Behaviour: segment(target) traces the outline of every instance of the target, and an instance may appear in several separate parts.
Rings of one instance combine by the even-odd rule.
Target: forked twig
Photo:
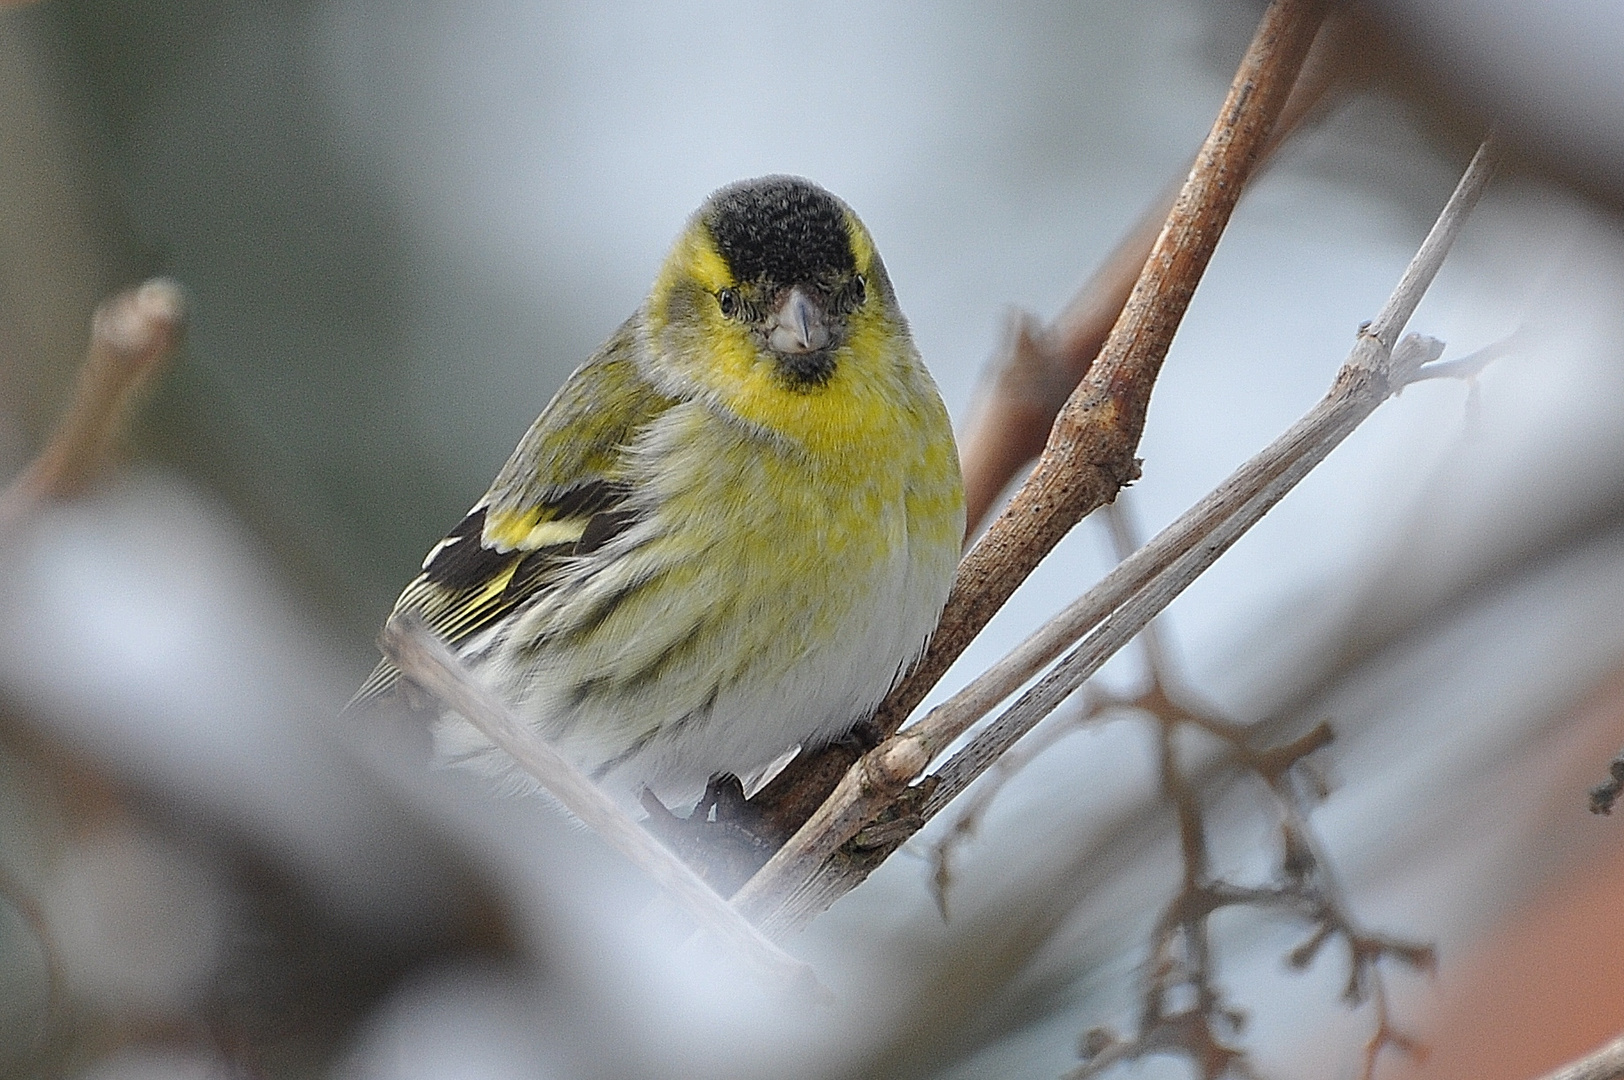
[[[687,865],[666,849],[583,773],[525,725],[488,690],[471,677],[449,648],[411,612],[392,615],[380,637],[380,649],[408,679],[464,718],[508,755],[569,811],[660,885],[700,926],[733,947],[754,968],[778,982],[828,995],[810,966],[790,956],[762,935]]]
[[[1030,690],[936,772],[939,782],[926,807],[945,805],[1083,682],[1277,503],[1426,358],[1437,355],[1439,343],[1412,335],[1389,355],[1380,356],[1372,370],[1355,371],[1350,394],[1334,392],[1314,412],[1246,464],[1209,495],[1006,657],[1020,663],[1000,664],[898,736],[924,740],[927,745],[946,747],[1075,640],[1084,640]],[[1358,347],[1343,376],[1358,363]]]
[[[1218,911],[1239,906],[1285,911],[1310,921],[1312,936],[1287,957],[1291,967],[1302,969],[1334,938],[1347,943],[1350,971],[1344,995],[1349,1004],[1372,1003],[1374,1029],[1365,1049],[1363,1077],[1369,1080],[1380,1051],[1391,1046],[1418,1056],[1423,1048],[1394,1024],[1379,962],[1388,957],[1430,971],[1435,961],[1430,947],[1371,934],[1356,924],[1309,822],[1298,765],[1331,740],[1330,727],[1323,724],[1287,744],[1254,750],[1249,729],[1188,701],[1173,674],[1171,660],[1152,621],[1138,638],[1146,653],[1149,682],[1142,692],[1126,698],[1093,689],[1083,713],[1046,730],[1046,743],[1110,712],[1146,717],[1156,724],[1160,786],[1176,820],[1181,862],[1180,887],[1158,919],[1149,951],[1145,984],[1133,1034],[1125,1038],[1105,1028],[1092,1029],[1081,1041],[1079,1053],[1085,1060],[1067,1080],[1090,1080],[1119,1062],[1172,1053],[1186,1057],[1205,1080],[1231,1075],[1251,1076],[1244,1050],[1234,1042],[1246,1018],[1228,1003],[1219,982],[1208,920]],[[1268,789],[1279,818],[1281,853],[1274,881],[1261,885],[1241,885],[1215,878],[1211,873],[1204,800],[1198,779],[1179,753],[1179,729],[1197,728],[1221,744],[1229,760]],[[964,840],[998,788],[984,784],[950,831],[934,848],[939,898],[945,918],[949,852]],[[1114,504],[1105,514],[1120,559],[1131,556],[1137,544],[1123,507]],[[1003,757],[991,779],[1007,779],[1012,762],[1030,760],[1034,747],[1022,743],[1022,754]],[[1313,798],[1324,795],[1315,784]]]

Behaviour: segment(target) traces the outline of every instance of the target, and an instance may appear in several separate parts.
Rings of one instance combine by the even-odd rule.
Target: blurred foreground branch
[[[8,875],[0,872],[0,904],[8,905],[15,911],[34,938],[40,952],[45,974],[46,990],[38,1027],[31,1039],[30,1051],[34,1062],[44,1062],[52,1057],[53,1044],[59,1041],[68,1030],[67,997],[60,950],[43,906],[39,900]]]
[[[108,467],[138,397],[173,356],[184,330],[184,294],[177,283],[159,277],[104,301],[93,314],[86,354],[78,371],[72,398],[40,453],[0,493],[0,534],[22,523],[46,501],[71,499],[85,494]],[[28,1041],[30,1054],[16,1068],[60,1070],[74,1035],[74,1011],[64,976],[62,955],[44,904],[13,877],[0,873],[0,903],[13,908],[36,941],[41,954],[46,984],[39,1028]],[[88,770],[71,777],[70,785],[81,799],[102,780]]]
[[[698,924],[731,946],[758,971],[775,981],[827,995],[810,967],[780,950],[709,887],[690,867],[668,851],[585,775],[517,718],[493,694],[473,679],[447,646],[412,613],[399,613],[390,618],[380,637],[380,649],[413,683],[459,714],[519,764],[571,813],[657,882]]]
[[[41,499],[72,497],[83,493],[107,464],[139,391],[149,384],[178,346],[184,325],[184,297],[179,285],[168,279],[156,278],[104,302],[94,314],[87,356],[80,369],[70,404],[43,451],[0,495],[0,524],[13,522]]]

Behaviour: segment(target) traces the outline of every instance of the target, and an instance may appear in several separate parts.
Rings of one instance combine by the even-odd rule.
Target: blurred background
[[[791,944],[839,992],[840,1005],[813,1015],[779,1002],[648,914],[650,887],[557,811],[431,764],[417,732],[357,729],[335,713],[376,659],[371,638],[424,553],[471,504],[560,380],[636,306],[685,217],[717,185],[770,171],[807,174],[848,200],[874,232],[920,346],[960,421],[1012,305],[1050,318],[1200,145],[1262,8],[1245,0],[979,4],[563,5],[328,0],[45,2],[0,7],[0,458],[21,469],[61,413],[97,301],[154,273],[183,282],[193,311],[185,350],[142,407],[125,466],[92,497],[52,506],[5,537],[0,587],[0,1076],[449,1078],[1062,1075],[1089,1027],[1131,1022],[1148,927],[1178,875],[1169,813],[1156,799],[1150,728],[1127,719],[1066,737],[1009,784],[957,861],[949,920],[930,896],[929,830]],[[1227,716],[1287,734],[1329,718],[1339,738],[1320,758],[1332,792],[1313,818],[1361,920],[1439,945],[1440,977],[1392,976],[1396,1015],[1434,1047],[1425,1069],[1384,1057],[1381,1075],[1531,1077],[1624,1030],[1624,823],[1587,814],[1586,798],[1624,734],[1624,15],[1603,0],[1385,0],[1355,14],[1361,64],[1243,198],[1162,371],[1128,504],[1148,536],[1311,407],[1402,271],[1492,116],[1513,150],[1412,324],[1459,356],[1510,337],[1514,345],[1475,380],[1414,385],[1376,414],[1163,619],[1184,683]],[[1264,1075],[1354,1076],[1372,1017],[1338,1002],[1345,959],[1331,949],[1305,974],[1283,968],[1303,924],[1246,915],[1218,924],[1222,980],[1251,1018],[1243,1039]],[[1025,586],[937,692],[959,686],[1111,566],[1104,530],[1085,521]],[[1268,806],[1237,788],[1213,812],[1220,872],[1257,876],[1270,861]],[[1126,691],[1144,677],[1133,649],[1099,676]],[[1158,1059],[1142,1075],[1186,1075],[1181,1062]]]

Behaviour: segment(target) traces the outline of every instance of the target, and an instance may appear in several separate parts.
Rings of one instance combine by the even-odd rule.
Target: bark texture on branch
[[[1088,371],[1118,319],[1180,191],[1180,182],[1171,181],[1047,327],[1025,311],[1012,312],[1005,338],[983,375],[983,383],[959,436],[966,499],[968,535],[974,535],[1012,479],[1039,456],[1056,416]],[[1278,149],[1321,106],[1334,82],[1346,80],[1358,67],[1357,46],[1370,29],[1344,10],[1326,17],[1253,170],[1262,170]]]

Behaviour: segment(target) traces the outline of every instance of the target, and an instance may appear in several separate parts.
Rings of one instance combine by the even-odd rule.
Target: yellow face
[[[901,364],[913,357],[905,322],[897,311],[888,280],[867,230],[848,208],[808,182],[773,177],[723,190],[702,208],[679,239],[655,283],[646,312],[650,340],[668,371],[740,418],[797,441],[820,444],[852,435],[876,421]]]

